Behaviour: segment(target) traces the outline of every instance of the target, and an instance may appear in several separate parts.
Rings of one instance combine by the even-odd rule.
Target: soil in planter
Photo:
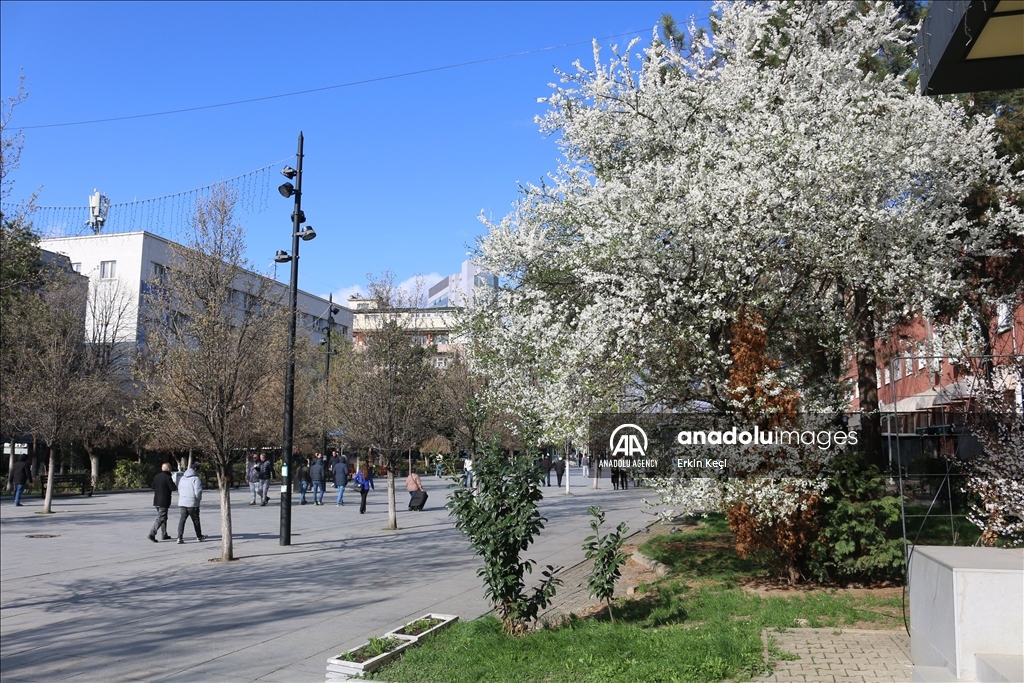
[[[373,638],[371,637],[368,644],[361,647],[356,650],[341,654],[338,659],[358,663],[362,663],[393,650],[404,642],[397,638],[388,637],[384,638]]]
[[[402,629],[395,631],[399,634],[413,636],[417,636],[442,623],[444,620],[436,618],[432,618],[428,617],[405,624]]]

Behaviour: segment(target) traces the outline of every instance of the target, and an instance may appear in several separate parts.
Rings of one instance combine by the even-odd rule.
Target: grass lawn
[[[731,548],[732,536],[722,518],[713,518],[697,531],[657,537],[642,546],[640,551],[671,566],[674,574],[653,584],[640,586],[637,596],[615,602],[616,624],[609,623],[606,610],[586,619],[573,619],[557,627],[539,630],[519,639],[503,635],[498,621],[491,617],[457,624],[406,653],[401,660],[382,669],[375,678],[396,682],[565,682],[682,683],[746,679],[767,671],[760,636],[762,629],[796,627],[798,618],[815,627],[850,625],[902,628],[899,589],[886,592],[818,590],[778,591],[776,596],[745,589],[743,585],[764,575],[759,567],[737,558]]]

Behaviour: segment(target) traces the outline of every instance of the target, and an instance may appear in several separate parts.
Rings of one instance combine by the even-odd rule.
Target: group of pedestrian
[[[157,509],[157,518],[148,536],[149,540],[157,543],[156,533],[161,532],[161,540],[172,540],[167,531],[168,512],[171,505],[173,492],[177,490],[180,513],[177,529],[177,544],[183,544],[186,520],[191,518],[197,540],[201,542],[207,539],[202,533],[199,513],[203,489],[201,481],[193,464],[185,471],[177,484],[172,480],[170,463],[164,463],[159,473],[155,476],[152,486],[154,490],[154,505]]]
[[[306,494],[312,489],[313,505],[322,505],[328,480],[333,482],[338,492],[336,502],[337,506],[344,506],[344,493],[352,473],[346,456],[333,449],[330,456],[326,458],[323,453],[317,452],[312,460],[302,460],[296,470],[296,479],[299,483],[300,489],[300,505],[307,505]]]
[[[564,458],[558,458],[554,459],[550,456],[545,456],[535,460],[534,465],[540,472],[544,478],[545,486],[551,486],[551,472],[554,471],[556,476],[556,486],[561,487],[563,477],[566,471],[566,462]]]
[[[264,453],[252,454],[252,459],[247,468],[246,481],[249,485],[251,494],[250,505],[256,505],[257,498],[261,500],[260,505],[265,507],[269,502],[269,493],[270,483],[273,473],[273,464],[266,457]]]

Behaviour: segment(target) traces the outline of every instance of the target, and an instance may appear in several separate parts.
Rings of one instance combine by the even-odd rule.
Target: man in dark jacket
[[[566,466],[566,462],[564,458],[560,458],[554,463],[554,468],[556,473],[557,481],[557,486],[561,487],[563,477],[565,473]]]
[[[326,467],[322,453],[317,452],[311,464],[309,470],[309,475],[312,482],[313,490],[314,505],[318,506],[323,505],[323,498],[325,489]]]
[[[343,507],[343,497],[348,481],[348,460],[343,454],[339,455],[338,451],[334,450],[332,456],[330,466],[333,476],[334,483],[338,490],[338,494],[336,504]]]
[[[161,470],[155,477],[152,484],[154,491],[154,505],[157,509],[157,517],[148,537],[152,542],[157,542],[156,534],[158,530],[162,530],[161,540],[172,540],[167,531],[167,522],[168,510],[171,505],[172,493],[176,488],[170,473],[171,468],[169,463],[164,463]]]
[[[9,472],[9,478],[14,487],[14,501],[16,506],[22,506],[20,499],[23,491],[27,483],[31,482],[31,473],[28,464],[24,461],[23,456],[19,456]]]
[[[542,465],[541,465],[544,476],[545,482],[545,486],[550,486],[550,474],[553,464],[550,456],[544,456],[542,460]]]
[[[265,454],[261,452],[259,455],[259,462],[257,466],[258,470],[259,490],[261,498],[261,506],[266,506],[269,502],[269,493],[270,483],[273,472],[273,466],[271,462],[267,460]]]

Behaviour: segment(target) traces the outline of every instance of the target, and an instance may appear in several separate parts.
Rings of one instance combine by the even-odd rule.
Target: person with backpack
[[[360,514],[364,514],[366,509],[367,496],[369,491],[374,488],[372,472],[365,463],[356,474],[354,480],[359,486],[361,499],[360,508]]]
[[[312,482],[314,505],[320,506],[323,505],[323,497],[325,492],[326,468],[322,453],[317,452],[309,468],[309,476]]]

